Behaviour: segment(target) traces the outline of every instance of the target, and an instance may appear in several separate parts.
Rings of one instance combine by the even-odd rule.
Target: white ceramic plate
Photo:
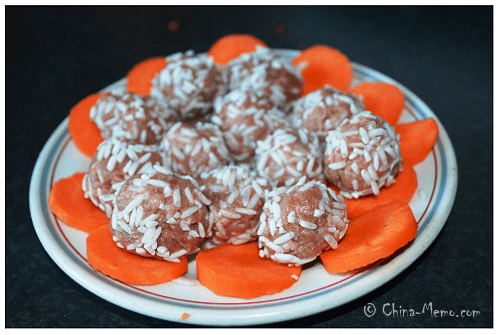
[[[218,296],[199,284],[196,278],[196,265],[194,259],[190,259],[188,273],[174,282],[152,286],[138,286],[121,283],[94,271],[86,261],[86,234],[66,225],[51,213],[48,206],[48,198],[51,187],[58,180],[79,172],[87,172],[90,160],[80,153],[72,141],[68,132],[68,118],[56,130],[45,145],[39,157],[32,176],[30,191],[30,208],[34,227],[43,246],[58,266],[83,287],[106,300],[127,309],[156,318],[193,324],[223,326],[262,324],[289,320],[310,315],[340,306],[374,290],[398,275],[421,255],[436,237],[445,223],[455,198],[457,182],[457,168],[455,155],[449,137],[438,120],[440,133],[435,147],[425,160],[415,167],[419,185],[410,205],[419,224],[419,229],[415,240],[394,256],[369,268],[342,275],[334,275],[327,273],[319,260],[304,267],[301,277],[292,287],[280,293],[248,300]],[[365,81],[385,81],[396,85],[405,93],[406,105],[399,122],[407,122],[436,116],[418,97],[397,82],[378,72],[353,62],[354,76],[353,84]],[[291,59],[298,51],[280,50],[282,54]],[[111,87],[125,85],[126,81],[122,79]]]

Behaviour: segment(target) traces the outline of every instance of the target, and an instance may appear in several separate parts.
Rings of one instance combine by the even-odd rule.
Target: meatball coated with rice
[[[280,55],[268,48],[257,46],[257,51],[250,53],[246,53],[232,60],[224,67],[227,74],[229,90],[233,90],[242,87],[246,89],[251,88],[266,88],[274,92],[282,91],[286,99],[286,103],[299,98],[302,91],[302,84],[303,80],[299,70],[284,57]]]
[[[110,225],[113,239],[117,245],[127,251],[146,257],[153,257],[173,262],[180,262],[179,257],[197,252],[200,244],[209,233],[208,212],[206,205],[211,204],[200,191],[196,182],[191,177],[179,177],[160,167],[156,166],[142,173],[136,173],[127,180],[116,197],[116,205],[113,210]]]
[[[171,108],[177,111],[181,120],[187,120],[195,118],[205,114],[209,111],[213,104],[215,98],[224,94],[227,89],[226,81],[221,68],[218,64],[214,64],[212,58],[204,55],[195,55],[192,50],[185,53],[177,53],[166,58],[167,65],[152,80],[151,96],[163,101]]]
[[[212,121],[220,126],[222,130],[226,130],[232,127],[243,116],[248,115],[252,115],[259,111],[266,112],[275,108],[277,106],[262,89],[247,89],[237,88],[225,95],[216,99],[214,103],[214,114],[211,119]]]
[[[247,113],[253,113],[258,110],[267,111],[280,106],[286,98],[283,94],[280,98],[275,101],[276,97],[270,96],[269,93],[270,88],[261,87],[257,88],[246,88],[240,87],[231,91],[225,95],[216,99],[214,103],[214,112],[216,114],[212,116],[212,121],[224,128],[224,127],[229,128],[238,116]]]
[[[326,149],[324,157],[324,172],[327,179],[339,188],[342,195],[348,198],[356,198],[360,196],[372,194],[378,195],[381,187],[387,187],[394,183],[396,175],[402,170],[402,159],[399,144],[399,138],[396,134],[393,127],[385,121],[369,112],[362,112],[345,121],[335,131],[330,131],[326,141]]]
[[[224,140],[223,134],[215,124],[199,122],[194,125],[184,122],[179,122],[172,126],[162,139],[159,146],[159,151],[165,154],[169,160],[172,171],[180,175],[188,175],[196,179],[204,172],[208,172],[216,168],[231,164],[231,158]]]
[[[260,111],[252,115],[246,115],[241,117],[237,123],[233,124],[231,128],[224,132],[224,136],[229,150],[234,160],[240,163],[252,164],[255,159],[255,154],[257,146],[257,142],[264,139],[278,129],[287,128],[290,126],[283,112],[276,109],[272,109],[266,112]]]
[[[111,138],[102,142],[99,146],[90,164],[89,172],[84,176],[82,186],[86,198],[88,198],[109,217],[111,217],[114,201],[117,193],[127,178],[136,173],[145,171],[155,165],[163,166],[165,169],[169,170],[164,156],[157,152],[157,146],[153,145],[132,144],[120,141],[115,138]]]
[[[279,129],[262,141],[257,141],[256,158],[256,168],[258,173],[266,178],[275,182],[279,186],[290,186],[296,183],[300,180],[323,180],[322,165],[322,154],[317,136],[309,132],[304,128],[293,129],[288,127],[287,129]]]
[[[129,93],[123,90],[116,90],[107,93],[100,97],[90,111],[90,116],[99,129],[102,137],[106,139],[113,137],[117,138],[122,141],[126,141],[134,143],[151,144],[156,144],[161,138],[164,132],[170,128],[177,120],[176,112],[168,108],[163,102],[159,101],[152,97]]]
[[[241,90],[235,90],[215,101],[214,108],[214,114],[211,121],[218,124],[223,132],[227,146],[234,160],[241,163],[250,163],[253,161],[256,147],[256,142],[265,138],[277,129],[288,127],[289,124],[284,113],[276,108],[266,95],[262,95],[260,91],[249,90],[245,91]]]
[[[242,166],[226,166],[201,175],[201,188],[203,192],[211,202],[210,209],[209,220],[213,233],[212,237],[206,241],[207,247],[219,245],[227,243],[236,244],[242,244],[248,242],[257,240],[257,230],[260,216],[265,199],[265,194],[273,188],[266,179],[261,177],[255,172],[251,170],[243,164]]]
[[[312,92],[292,103],[290,118],[291,123],[295,127],[303,127],[316,134],[321,142],[323,143],[329,131],[337,128],[345,120],[360,112],[365,111],[365,107],[362,101],[358,99],[354,96],[340,91],[326,84],[323,88]]]
[[[324,184],[316,181],[310,181],[306,183],[299,183],[289,188],[285,187],[279,187],[268,194],[268,199],[264,204],[258,231],[259,239],[260,257],[269,258],[275,262],[298,266],[313,261],[324,250],[336,248],[338,242],[345,234],[348,224],[345,201],[341,195],[337,195]]]

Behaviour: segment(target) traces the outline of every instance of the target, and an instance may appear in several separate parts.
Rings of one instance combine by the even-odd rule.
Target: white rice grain
[[[324,235],[324,240],[329,244],[332,249],[336,249],[338,244],[334,237],[330,235]],[[362,129],[361,127],[360,129]]]
[[[317,225],[311,222],[307,221],[301,219],[300,221],[299,219],[299,225],[305,228],[310,229],[316,229],[317,227]]]
[[[137,196],[123,209],[122,213],[124,214],[128,214],[130,212],[139,205],[141,204],[144,199],[144,195],[141,194]]]
[[[155,179],[149,179],[147,183],[153,186],[164,188],[170,185],[166,182],[161,180]]]
[[[177,188],[173,193],[173,199],[174,205],[178,208],[182,207],[181,206],[181,200],[180,189]]]
[[[340,162],[338,162],[332,163],[328,165],[328,168],[332,170],[336,170],[344,168],[346,166],[346,162],[344,161]]]
[[[187,188],[186,186],[185,191],[186,195],[190,203],[192,204],[194,203],[194,199],[191,191],[188,186]]]
[[[190,207],[183,212],[181,216],[181,219],[187,218],[189,216],[195,213],[199,208],[196,206],[192,206],[194,207]]]
[[[295,237],[295,233],[293,232],[287,232],[287,233],[277,238],[272,242],[277,245],[282,244],[287,242]]]
[[[237,213],[249,215],[256,215],[257,213],[258,212],[252,209],[247,208],[243,208],[239,207],[234,209]]]

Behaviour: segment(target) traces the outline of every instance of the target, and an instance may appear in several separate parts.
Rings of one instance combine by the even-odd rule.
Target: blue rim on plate
[[[87,263],[84,255],[75,247],[75,243],[84,243],[85,235],[70,236],[66,226],[49,211],[48,198],[53,183],[62,175],[55,176],[55,170],[61,166],[61,155],[71,142],[68,130],[68,118],[57,128],[44,147],[36,163],[30,184],[30,208],[35,230],[43,246],[58,266],[74,280],[93,293],[110,302],[127,309],[156,318],[193,324],[223,326],[251,325],[285,321],[314,314],[343,305],[374,290],[395,277],[415,261],[430,245],[438,235],[444,225],[449,214],[455,198],[458,175],[455,155],[449,137],[439,121],[426,104],[405,87],[379,72],[352,62],[354,76],[363,81],[381,81],[390,83],[399,87],[405,95],[406,101],[405,111],[414,119],[436,118],[440,132],[436,145],[432,151],[432,158],[421,163],[434,170],[434,176],[427,193],[428,201],[418,217],[419,229],[415,240],[404,248],[402,252],[372,266],[340,277],[326,285],[307,290],[308,282],[301,283],[303,277],[307,278],[307,271],[323,271],[321,264],[305,270],[296,285],[305,285],[289,296],[284,293],[280,295],[266,296],[247,301],[243,299],[221,298],[210,296],[196,300],[168,294],[145,287],[133,286],[114,280],[94,271]],[[281,49],[281,53],[290,58],[296,55],[297,51]],[[185,287],[186,290],[207,290],[202,287]],[[124,79],[109,87],[125,85]],[[87,163],[81,161],[79,166],[72,168],[78,170]],[[190,316],[182,321],[184,312]],[[419,166],[415,168],[420,178]]]

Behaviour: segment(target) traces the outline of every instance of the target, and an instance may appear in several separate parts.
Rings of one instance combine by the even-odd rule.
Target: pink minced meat
[[[142,256],[163,259],[167,261],[178,262],[180,256],[189,255],[198,251],[198,247],[205,237],[210,236],[207,207],[210,203],[199,189],[196,181],[189,177],[179,177],[160,167],[156,166],[143,173],[138,173],[130,177],[124,184],[116,197],[116,205],[113,211],[110,224],[113,239],[117,245],[125,250]]]
[[[177,111],[181,120],[187,120],[195,118],[205,114],[210,110],[216,97],[224,94],[227,90],[227,84],[221,68],[218,64],[214,64],[212,58],[204,55],[196,55],[192,50],[185,53],[177,53],[166,58],[167,65],[153,78],[152,83],[151,95],[156,98],[163,101],[171,108]]]
[[[127,92],[122,90],[117,90],[106,93],[102,96],[91,109],[90,116],[99,129],[101,134],[104,139],[115,137],[123,141],[127,141],[132,143],[155,144],[159,141],[164,132],[170,128],[177,120],[176,112],[169,108],[163,103],[154,98]]]
[[[257,141],[256,158],[256,168],[258,173],[268,179],[276,182],[278,186],[290,186],[302,179],[307,180],[323,180],[322,165],[322,154],[317,136],[309,132],[304,128],[293,129],[292,127],[285,129],[279,129],[262,141]]]
[[[345,121],[341,126],[334,131],[330,131],[326,141],[326,149],[324,157],[324,172],[327,179],[338,187],[343,196],[349,198],[356,198],[360,196],[372,194],[378,195],[380,188],[389,186],[395,182],[395,177],[402,169],[402,159],[399,144],[399,136],[395,134],[394,128],[385,121],[369,112],[362,112]]]
[[[340,91],[326,84],[323,88],[312,92],[304,96],[292,103],[291,113],[289,117],[291,122],[294,127],[303,127],[316,134],[320,141],[324,141],[329,131],[337,128],[344,120],[349,118],[356,114],[366,110],[362,101],[354,96]]]
[[[214,105],[214,114],[211,119],[214,123],[218,124],[223,132],[229,150],[234,160],[241,163],[250,163],[254,158],[257,141],[265,139],[269,134],[273,133],[276,129],[289,127],[290,125],[284,113],[276,108],[274,104],[262,90],[241,90],[237,89],[222,97],[217,99]]]
[[[279,187],[268,194],[268,198],[263,207],[264,211],[260,219],[260,225],[258,229],[260,256],[264,258],[269,258],[276,262],[291,265],[300,265],[311,262],[325,250],[337,247],[337,242],[345,235],[348,225],[345,201],[341,195],[337,195],[324,184],[316,181],[310,181],[304,184],[300,183],[289,188],[285,187]]]
[[[233,90],[241,87],[248,88],[254,88],[263,87],[275,91],[281,91],[286,98],[286,104],[300,97],[303,79],[298,68],[291,64],[288,60],[271,49],[258,46],[256,52],[243,54],[239,57],[232,60],[224,67],[227,74],[229,90]]]
[[[265,198],[266,193],[272,189],[272,185],[264,178],[260,177],[257,173],[251,170],[245,165],[239,166],[227,166],[214,170],[209,173],[202,174],[200,184],[203,192],[211,202],[209,220],[213,233],[212,238],[206,242],[212,245],[219,245],[227,243],[236,244],[240,244],[257,240],[257,235],[256,233]]]
[[[199,122],[193,125],[186,122],[179,122],[171,127],[161,140],[159,147],[160,152],[164,153],[169,160],[172,171],[180,175],[188,175],[196,179],[204,172],[208,172],[216,168],[231,164],[231,158],[224,140],[223,134],[215,124]]]
[[[117,193],[126,179],[137,172],[144,171],[155,165],[160,165],[168,170],[167,161],[164,156],[157,152],[157,146],[153,145],[132,144],[120,141],[115,138],[111,138],[102,142],[99,146],[91,162],[88,173],[84,177],[82,185],[86,199],[88,198],[111,218],[113,203]]]

